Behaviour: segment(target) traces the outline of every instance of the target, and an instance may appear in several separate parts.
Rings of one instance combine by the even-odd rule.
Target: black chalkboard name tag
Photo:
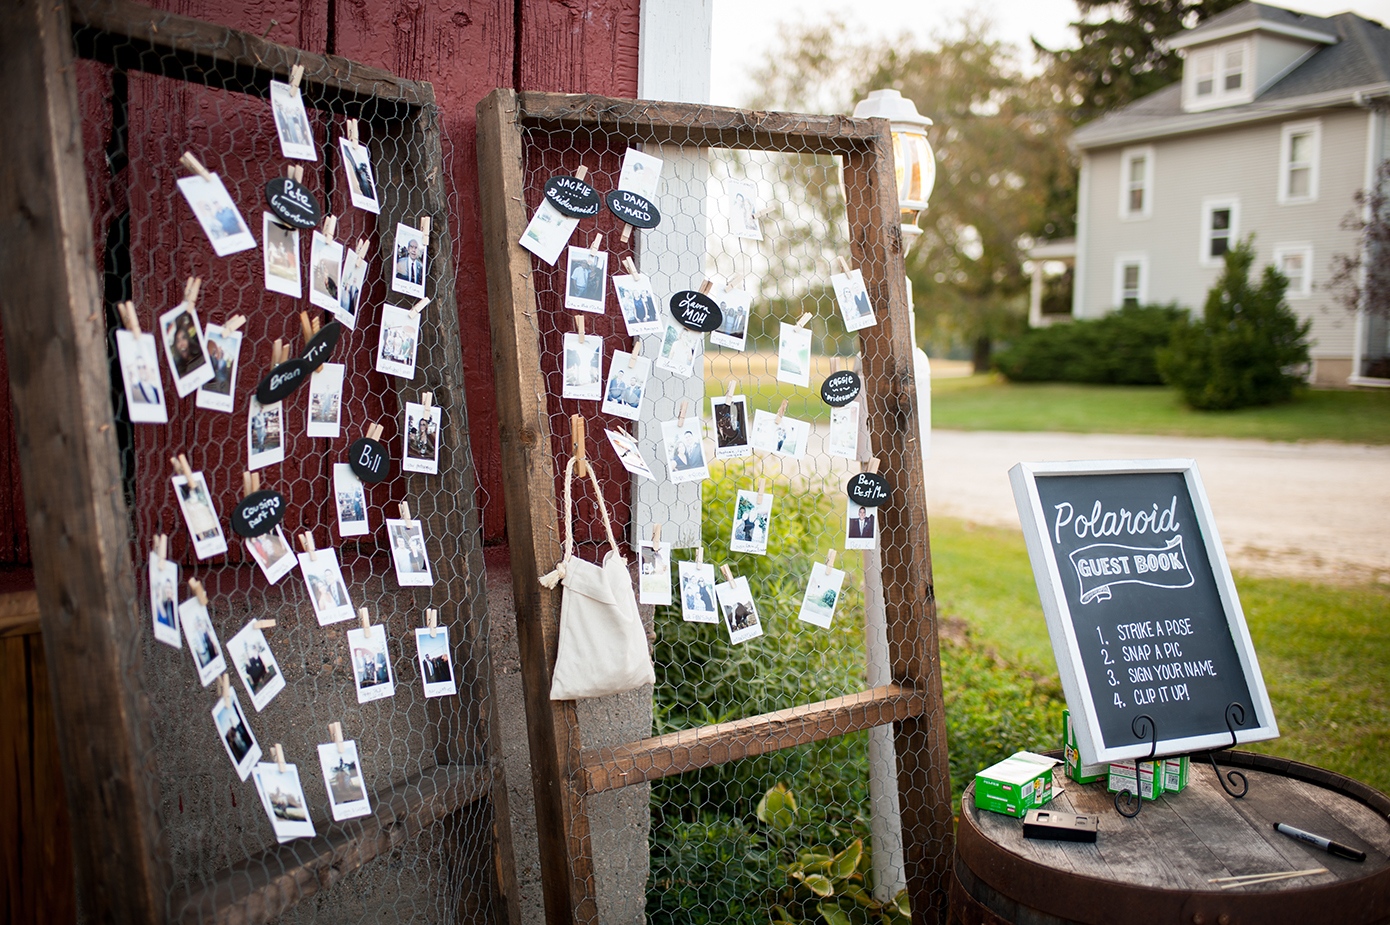
[[[877,473],[863,472],[852,476],[846,487],[846,492],[853,503],[869,507],[878,507],[888,502],[892,492],[891,486],[885,477]]]
[[[268,533],[281,523],[285,514],[287,505],[284,497],[277,492],[269,490],[260,490],[245,496],[234,508],[231,515],[231,525],[234,532],[243,537],[256,537]]]
[[[375,483],[385,480],[390,474],[390,458],[386,447],[378,441],[363,437],[352,443],[348,449],[348,462],[354,473],[364,482]]]
[[[317,227],[322,219],[321,207],[312,193],[300,183],[288,177],[274,178],[267,183],[264,189],[265,197],[272,212],[284,223],[294,228],[305,230]]]
[[[677,321],[690,330],[701,332],[715,331],[723,322],[722,312],[717,303],[708,296],[692,289],[676,292],[671,298],[669,304],[672,315]]]
[[[613,214],[626,223],[642,229],[656,228],[661,218],[659,211],[653,203],[641,195],[625,190],[613,190],[606,194],[605,199],[607,206]]]
[[[834,373],[824,380],[821,387],[821,398],[828,405],[835,407],[845,406],[857,398],[861,390],[861,380],[857,373],[847,370],[842,370]]]
[[[255,397],[264,406],[281,400],[291,394],[308,380],[314,368],[302,359],[291,359],[273,368],[258,384]]]
[[[330,358],[335,347],[341,336],[343,328],[338,321],[330,321],[313,337],[305,347],[299,358],[312,370],[316,369]]]
[[[596,190],[584,181],[572,176],[560,175],[551,177],[544,185],[544,195],[561,213],[569,217],[578,218],[592,217],[598,214],[603,205]]]

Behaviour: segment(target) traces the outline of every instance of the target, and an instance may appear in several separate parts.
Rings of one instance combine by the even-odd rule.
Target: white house
[[[1072,316],[1093,319],[1123,304],[1177,302],[1198,312],[1223,265],[1222,254],[1237,241],[1254,232],[1258,268],[1273,262],[1289,277],[1288,302],[1301,317],[1312,319],[1313,382],[1327,385],[1384,384],[1365,376],[1372,362],[1390,353],[1386,322],[1347,313],[1325,288],[1333,255],[1358,253],[1359,235],[1342,227],[1343,218],[1355,211],[1354,193],[1370,186],[1377,166],[1390,152],[1386,113],[1377,107],[1390,104],[1390,29],[1350,12],[1324,18],[1248,1],[1168,40],[1184,58],[1183,79],[1079,129],[1073,141],[1081,159]]]

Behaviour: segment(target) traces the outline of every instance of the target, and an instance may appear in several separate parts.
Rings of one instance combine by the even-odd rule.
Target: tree
[[[1360,213],[1347,214],[1341,228],[1358,232],[1360,246],[1355,255],[1335,254],[1331,262],[1331,275],[1326,284],[1334,299],[1348,311],[1354,313],[1363,309],[1370,315],[1390,319],[1390,199],[1390,159],[1379,164],[1372,189],[1356,191],[1354,198]]]

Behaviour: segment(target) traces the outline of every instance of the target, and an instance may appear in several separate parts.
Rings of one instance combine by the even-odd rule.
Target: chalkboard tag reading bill
[[[669,303],[670,310],[674,318],[686,328],[699,332],[708,332],[716,330],[723,322],[722,311],[716,302],[706,294],[710,284],[707,282],[702,285],[701,291],[687,290],[679,291],[672,296]]]
[[[354,473],[364,482],[375,483],[385,480],[390,475],[390,458],[386,447],[378,441],[383,426],[377,424],[371,424],[368,429],[367,436],[358,439],[348,447],[349,464]]]
[[[558,211],[570,218],[585,218],[597,215],[603,206],[598,192],[580,177],[560,175],[551,177],[544,185],[544,195]]]
[[[231,525],[234,532],[242,537],[256,537],[268,533],[282,522],[287,506],[285,498],[279,493],[268,489],[253,492],[242,499],[234,508],[231,515]]]
[[[639,194],[624,190],[613,190],[606,194],[605,201],[610,211],[623,222],[641,229],[651,229],[657,227],[660,222],[661,216],[654,203]]]
[[[855,400],[859,395],[862,387],[859,375],[851,370],[841,370],[830,375],[823,381],[820,392],[822,400],[832,407],[842,407]]]
[[[274,178],[267,183],[264,189],[265,198],[271,210],[281,222],[293,228],[304,230],[316,228],[320,223],[322,216],[321,208],[316,198],[302,183],[291,177]]]

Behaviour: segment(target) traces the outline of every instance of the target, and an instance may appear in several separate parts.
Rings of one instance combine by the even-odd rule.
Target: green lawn
[[[1237,586],[1281,732],[1280,739],[1244,747],[1332,769],[1390,793],[1390,661],[1390,585],[1330,586],[1276,579],[1237,577]],[[964,619],[977,642],[995,648],[1003,659],[1055,682],[1056,668],[1022,535],[1018,531],[976,526],[940,516],[930,522],[935,585],[942,617]]]
[[[1228,412],[1196,412],[1182,405],[1175,391],[1159,386],[1152,387],[1009,383],[995,376],[973,376],[963,379],[933,379],[932,426],[943,429],[1137,434],[1264,439],[1278,441],[1309,441],[1326,440],[1370,444],[1390,444],[1390,390],[1340,391],[1307,391],[1293,403]]]

